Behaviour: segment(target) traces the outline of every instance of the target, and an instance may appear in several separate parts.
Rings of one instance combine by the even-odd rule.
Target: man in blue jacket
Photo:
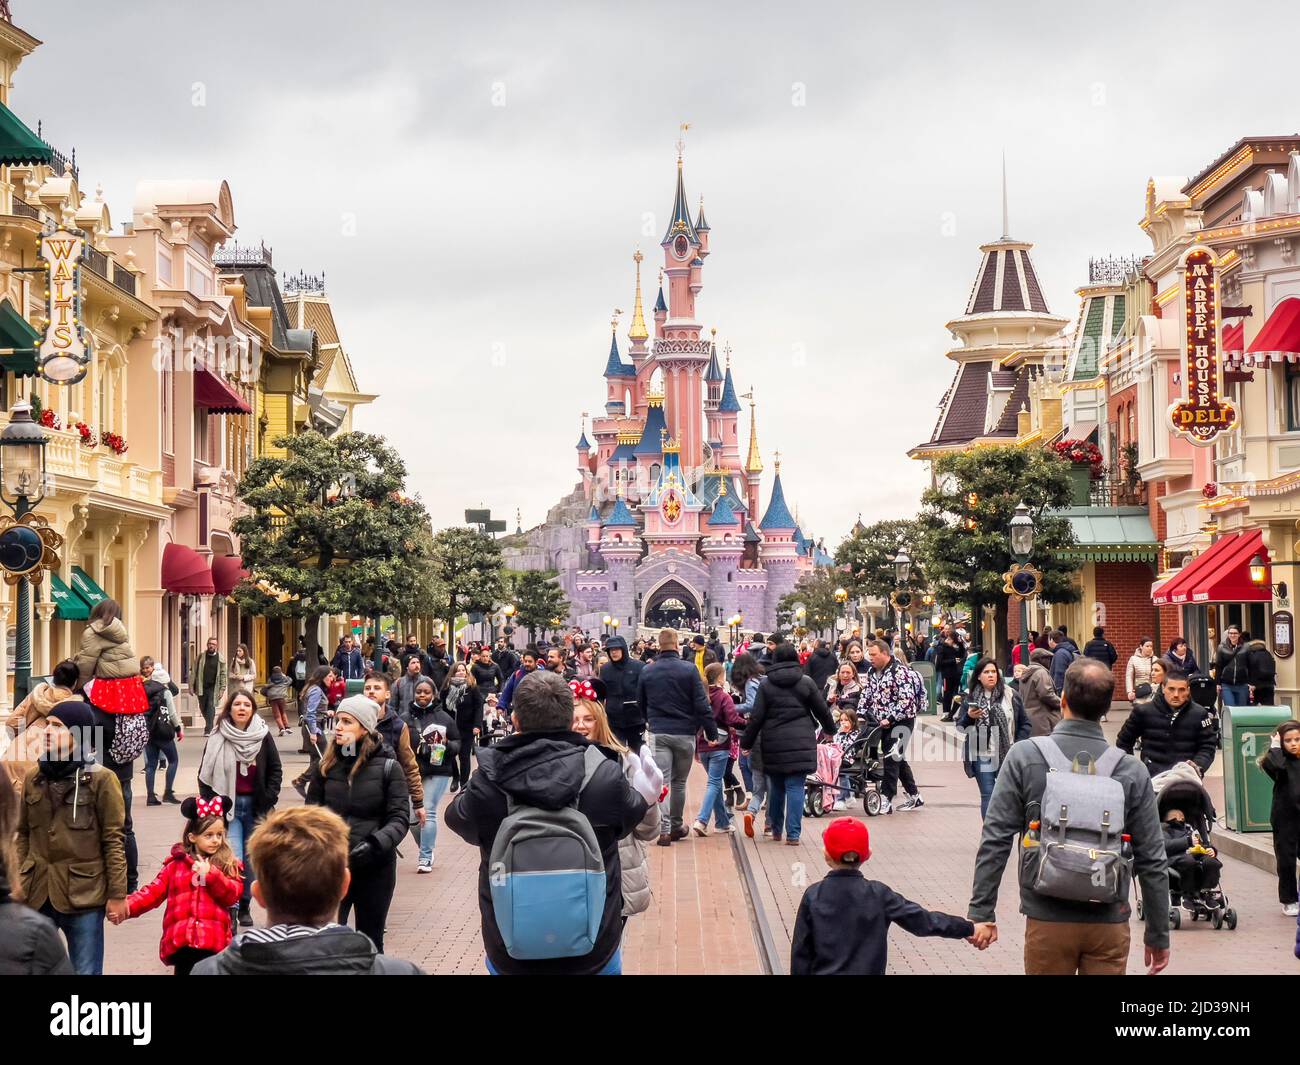
[[[675,629],[665,628],[659,632],[657,659],[642,670],[637,687],[637,709],[654,737],[654,758],[671,790],[667,810],[661,805],[661,834],[657,844],[667,846],[690,833],[683,823],[686,782],[695,753],[695,736],[701,728],[710,742],[717,741],[718,734],[703,680],[693,662],[684,660],[679,653],[678,634]]]
[[[1075,659],[1081,657],[1077,644],[1062,630],[1058,629],[1049,633],[1048,640],[1049,648],[1053,654],[1051,671],[1054,689],[1058,695],[1063,692],[1065,673]]]
[[[354,646],[354,639],[352,635],[345,635],[343,640],[331,663],[332,667],[343,680],[364,679],[366,668],[360,650]]]

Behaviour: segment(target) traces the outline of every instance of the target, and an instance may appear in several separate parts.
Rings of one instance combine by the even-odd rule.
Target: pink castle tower
[[[683,145],[679,140],[677,182],[671,218],[661,245],[665,259],[664,272],[669,282],[668,310],[661,337],[654,344],[654,362],[663,373],[666,415],[670,431],[680,446],[680,464],[688,476],[702,466],[706,431],[703,415],[703,377],[710,354],[709,343],[700,339],[701,326],[696,319],[695,299],[702,287],[703,257],[708,254],[708,230],[701,234],[690,215],[684,188],[682,153]]]

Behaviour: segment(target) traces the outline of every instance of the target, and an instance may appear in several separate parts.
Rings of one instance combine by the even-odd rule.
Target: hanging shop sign
[[[82,323],[81,266],[86,248],[82,232],[60,228],[43,235],[40,242],[40,259],[46,270],[46,297],[47,305],[45,331],[38,354],[40,376],[48,382],[68,385],[77,383],[85,376],[91,357],[91,343]]]
[[[1183,296],[1185,330],[1183,341],[1185,397],[1171,404],[1167,413],[1173,430],[1197,446],[1211,446],[1220,434],[1232,430],[1237,424],[1238,416],[1234,405],[1223,397],[1223,378],[1219,344],[1219,299],[1217,281],[1217,263],[1212,252],[1205,248],[1194,248],[1184,255]]]
[[[57,551],[63,544],[64,538],[50,527],[46,518],[34,513],[29,513],[17,519],[7,516],[0,517],[0,568],[5,582],[12,585],[25,577],[34,585],[41,584],[45,570],[57,569],[61,563]]]

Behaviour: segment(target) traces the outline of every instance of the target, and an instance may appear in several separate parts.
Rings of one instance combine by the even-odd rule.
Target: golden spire
[[[749,452],[745,467],[747,473],[761,473],[763,468],[757,442],[755,403],[752,387],[742,398],[749,401],[751,409],[751,423]]]
[[[649,335],[644,318],[641,290],[640,269],[643,256],[639,249],[634,253],[634,259],[636,266],[636,275],[635,298],[633,316],[629,337],[634,343],[647,339]]]

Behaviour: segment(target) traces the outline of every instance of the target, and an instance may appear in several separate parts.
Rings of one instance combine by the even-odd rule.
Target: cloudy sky
[[[323,0],[132,1],[11,0],[16,23],[46,42],[16,73],[13,108],[65,153],[76,147],[84,190],[101,183],[116,223],[129,219],[134,185],[141,178],[212,177],[230,181],[241,241],[266,241],[281,273],[325,270],[338,324],[364,390],[381,393],[357,425],[390,436],[438,525],[456,523],[468,505],[534,525],[573,484],[580,411],[601,409],[611,309],[631,310],[634,250],[643,248],[652,282],[673,192],[677,123],[688,120],[685,179],[692,203],[703,194],[712,233],[698,315],[732,346],[739,386],[756,390],[764,462],[780,449],[787,495],[810,531],[836,543],[853,521],[912,514],[925,477],[904,451],[929,436],[951,374],[944,322],[962,311],[979,261],[978,243],[1000,236],[1000,158],[1006,150],[1012,236],[1036,242],[1035,261],[1053,312],[1074,316],[1089,256],[1148,248],[1137,223],[1150,174],[1193,174],[1240,136],[1296,132],[1294,77],[1285,64],[1222,50],[1220,5],[847,3],[465,4]],[[1282,39],[1300,17],[1272,9],[1269,34]]]

